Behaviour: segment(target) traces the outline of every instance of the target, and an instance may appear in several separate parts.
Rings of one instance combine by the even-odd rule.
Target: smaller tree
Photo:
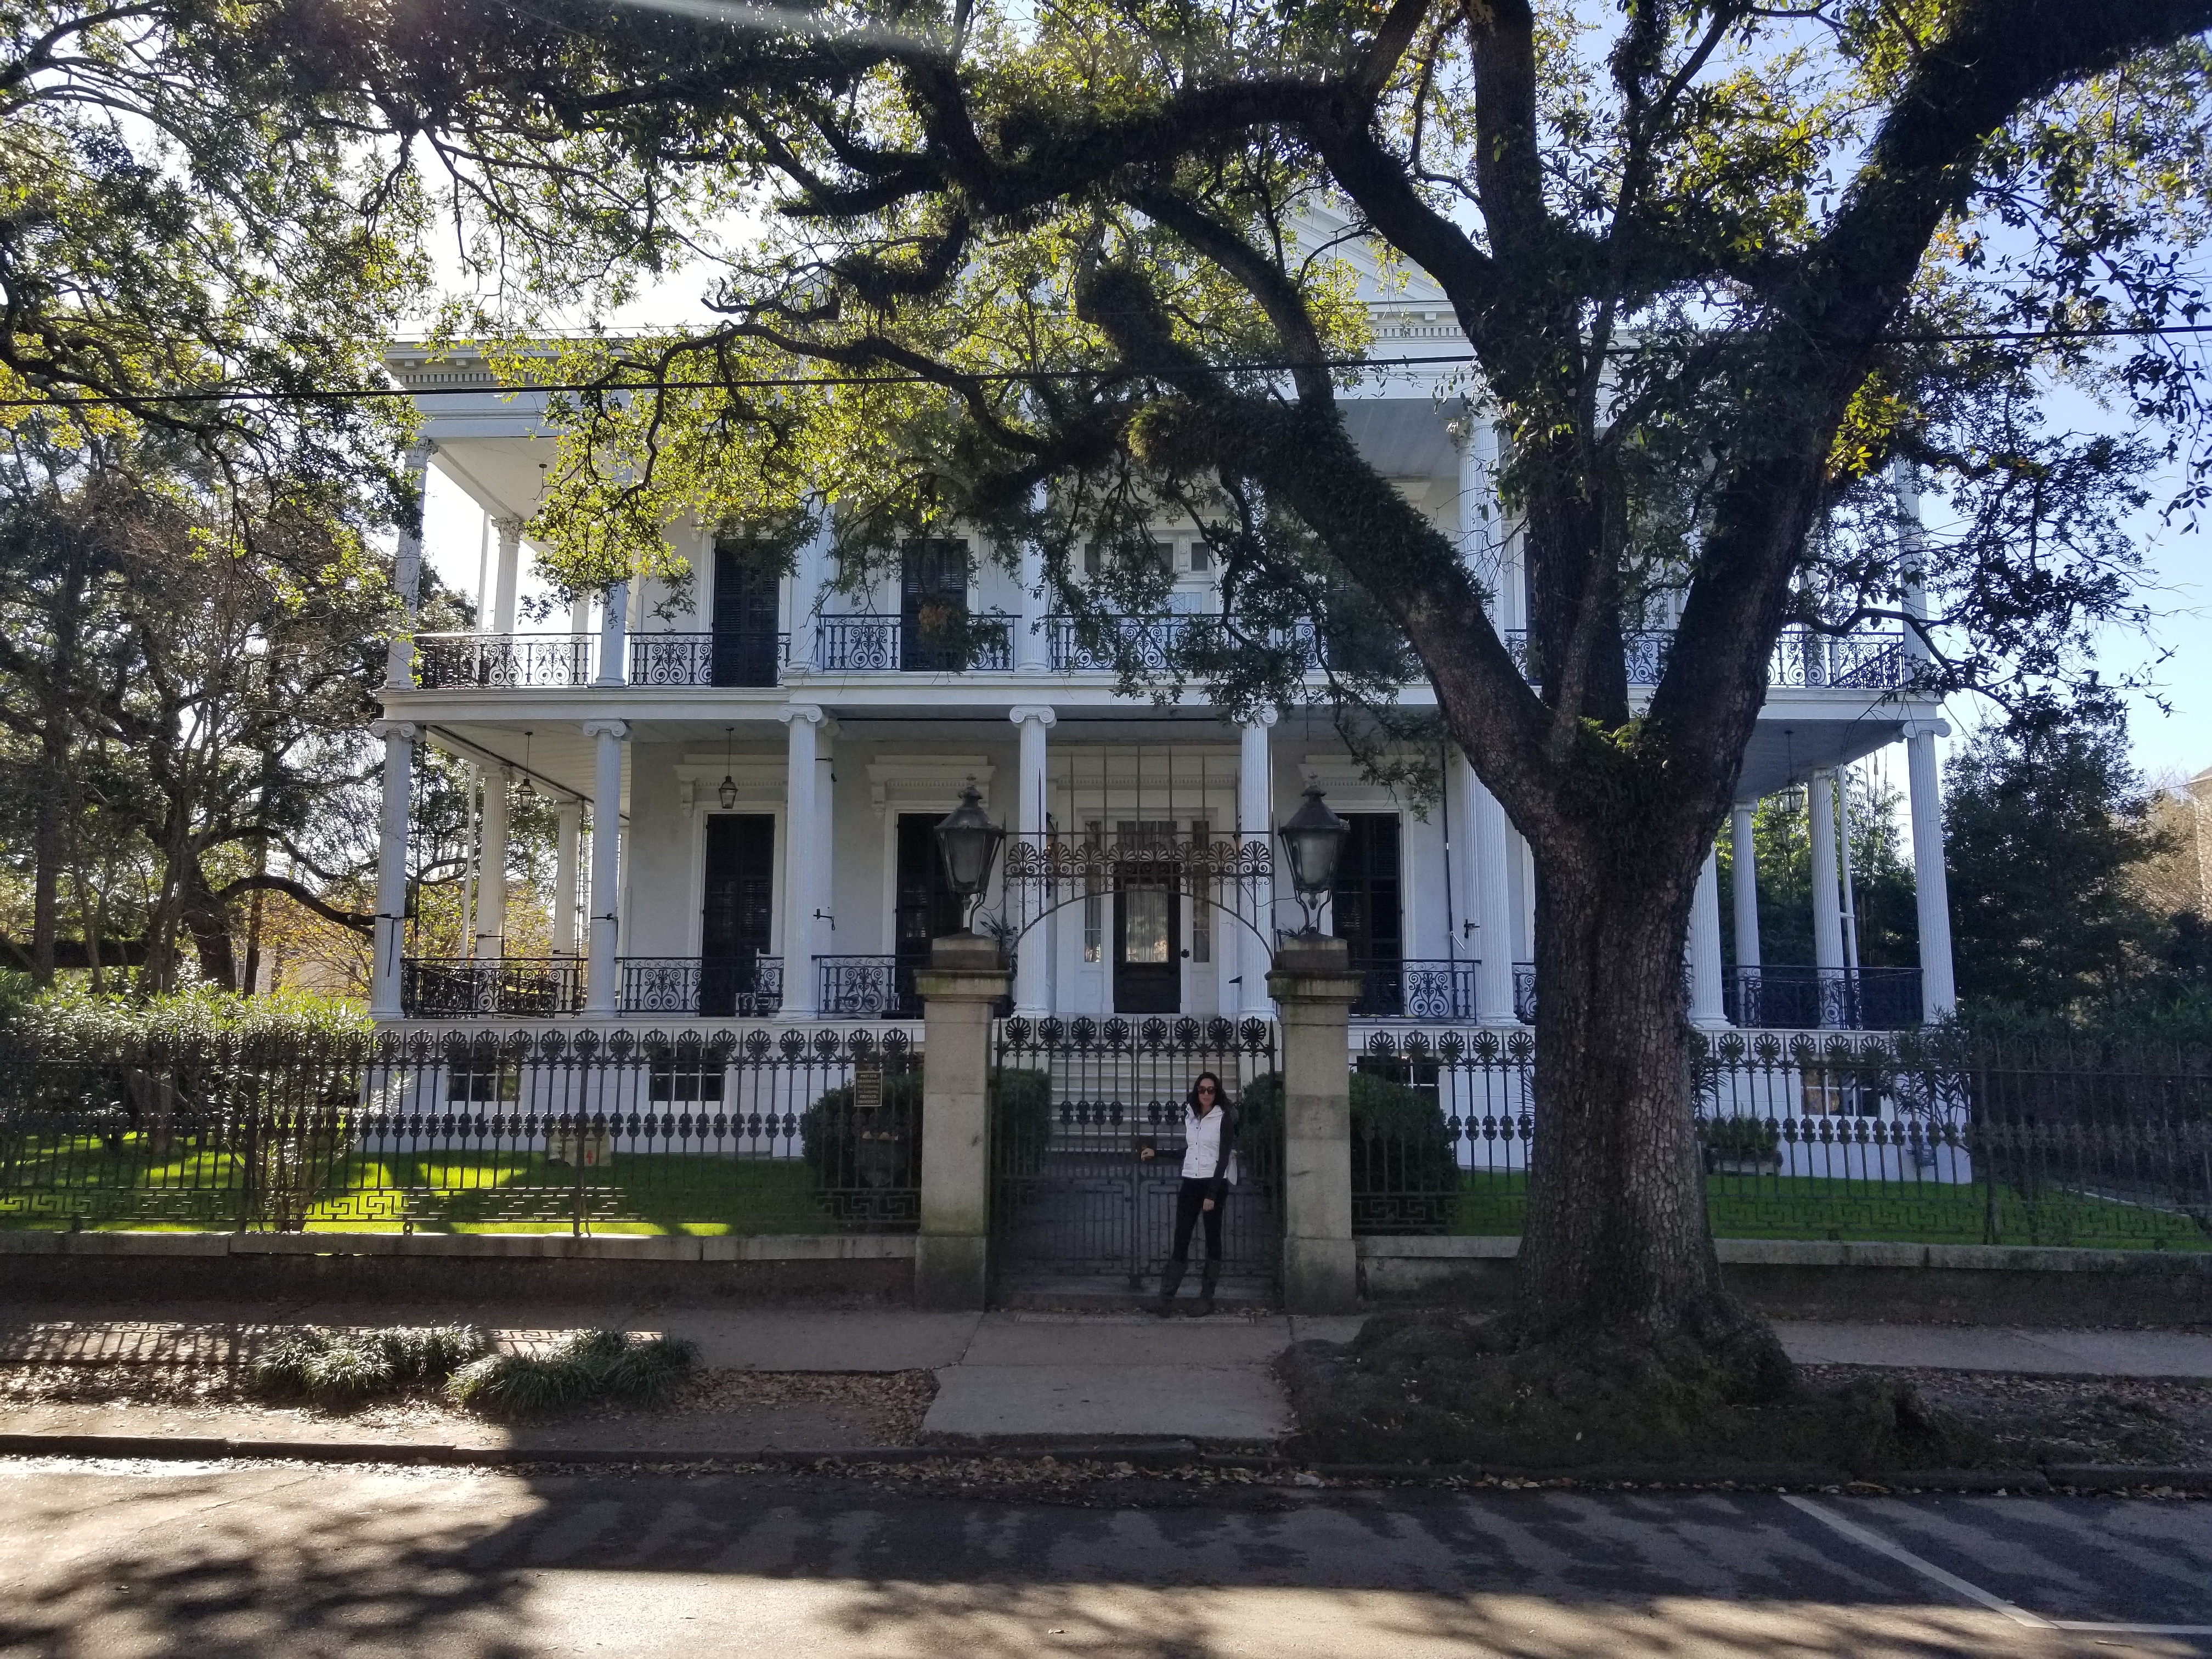
[[[2092,695],[2066,705],[2047,701],[2023,705],[2010,719],[1978,732],[1947,769],[1946,830],[1954,917],[1954,958],[1962,999],[2069,1012],[2113,1001],[2148,967],[2162,929],[2136,894],[2130,871],[2163,847],[2138,777],[2129,763],[2124,713],[2109,696]]]

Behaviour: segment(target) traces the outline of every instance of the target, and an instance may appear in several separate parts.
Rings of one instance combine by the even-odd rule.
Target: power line
[[[307,390],[239,388],[0,399],[0,408],[85,408],[181,404],[347,402],[465,396],[714,390],[757,390],[943,385],[941,377],[908,374],[763,376],[614,381],[489,383],[444,387],[370,386]],[[1878,337],[1878,344],[1902,344],[2069,341],[2124,337],[2192,337],[2212,333],[2212,324],[2101,326],[2071,330],[2004,330],[1907,332]],[[1320,360],[1261,360],[1199,365],[1219,374],[1284,373],[1314,368],[1333,371],[1469,364],[1471,355],[1463,352],[1394,358],[1347,357]],[[1083,368],[961,372],[955,379],[968,383],[1049,383],[1137,377],[1162,372],[1121,366]],[[1625,345],[1607,348],[1607,356],[1632,356],[1645,348]]]

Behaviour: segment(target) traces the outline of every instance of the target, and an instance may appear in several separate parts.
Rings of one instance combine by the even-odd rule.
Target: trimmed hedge
[[[1354,1071],[1350,1074],[1351,1184],[1355,1212],[1362,1231],[1404,1233],[1444,1233],[1451,1231],[1462,1182],[1450,1131],[1435,1097],[1366,1072]],[[1253,1079],[1240,1100],[1246,1146],[1278,1146],[1283,1131],[1283,1082],[1279,1072]]]

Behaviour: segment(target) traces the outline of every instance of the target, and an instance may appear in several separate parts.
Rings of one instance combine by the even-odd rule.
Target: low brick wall
[[[1977,1246],[1756,1240],[1717,1240],[1725,1284],[1773,1318],[2014,1325],[2179,1326],[2212,1322],[2212,1254]],[[1370,1304],[1427,1301],[1495,1310],[1509,1299],[1518,1237],[1413,1237],[1358,1238],[1361,1293]]]
[[[0,1297],[12,1302],[118,1304],[230,1301],[362,1300],[422,1304],[509,1299],[548,1304],[623,1301],[652,1304],[799,1301],[819,1306],[910,1304],[915,1240],[911,1236],[850,1235],[722,1237],[361,1233],[242,1234],[0,1231]]]

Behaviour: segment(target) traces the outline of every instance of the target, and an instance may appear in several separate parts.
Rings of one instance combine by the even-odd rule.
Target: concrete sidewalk
[[[492,1329],[504,1344],[526,1346],[554,1331],[591,1326],[665,1332],[696,1341],[707,1367],[767,1372],[851,1373],[934,1372],[938,1390],[921,1427],[925,1437],[956,1443],[1185,1440],[1232,1446],[1278,1440],[1292,1425],[1271,1363],[1292,1340],[1349,1339],[1362,1319],[1228,1315],[1163,1322],[1144,1314],[925,1314],[898,1310],[836,1311],[605,1307],[420,1309],[304,1305],[283,1310],[210,1308],[197,1321],[149,1321],[90,1310],[69,1322],[37,1316],[46,1310],[0,1308],[0,1366],[114,1364],[236,1371],[264,1344],[295,1324],[358,1327],[467,1319]],[[1778,1326],[1790,1356],[1802,1362],[2052,1376],[2212,1379],[2212,1335],[2167,1331],[2093,1331],[1796,1322]]]

